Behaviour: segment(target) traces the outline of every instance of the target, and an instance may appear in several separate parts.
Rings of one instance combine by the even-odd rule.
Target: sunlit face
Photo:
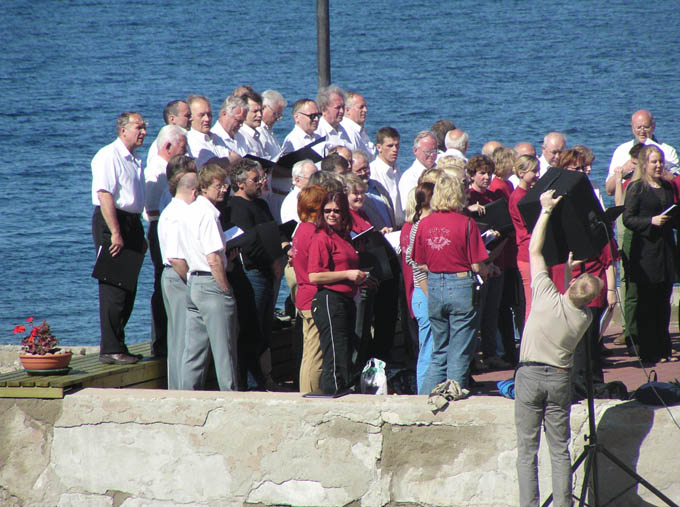
[[[189,130],[191,123],[191,112],[189,106],[184,102],[178,102],[177,107],[178,111],[176,115],[172,114],[169,115],[169,123],[176,125]]]
[[[294,119],[296,123],[306,134],[311,135],[317,129],[319,121],[321,115],[315,102],[311,101],[304,104],[304,105],[298,112],[294,114]]]
[[[561,136],[550,136],[547,142],[543,144],[542,148],[542,152],[544,157],[550,166],[553,166],[557,163],[559,156],[565,148],[565,142]]]
[[[337,203],[330,201],[324,206],[323,211],[324,219],[328,225],[332,228],[339,231],[342,227],[342,221],[340,209],[339,205]]]
[[[645,112],[638,112],[631,118],[631,128],[636,139],[641,143],[645,143],[647,139],[652,137],[655,128],[655,124],[652,116]]]
[[[146,133],[146,124],[141,115],[137,114],[129,115],[128,123],[123,127],[121,129],[119,136],[124,145],[125,145],[131,153],[138,147],[142,146]]]
[[[215,178],[209,187],[203,190],[201,194],[214,204],[223,201],[227,190],[227,186],[224,180],[220,180]]]
[[[645,174],[650,180],[658,182],[662,178],[664,170],[664,160],[662,155],[657,151],[655,150],[650,152],[647,159],[647,163],[645,169]]]
[[[316,167],[313,163],[308,163],[303,166],[301,176],[296,177],[295,185],[299,187],[299,188],[303,188],[307,185],[312,174],[318,171]]]
[[[528,188],[532,187],[535,183],[537,181],[538,177],[537,169],[532,169],[534,170],[527,171],[521,174],[520,175],[520,180],[525,183]]]
[[[283,111],[283,105],[278,103],[274,106],[270,106],[268,105],[263,107],[262,120],[267,126],[271,128],[275,123],[281,119]]]
[[[490,172],[483,170],[478,170],[472,178],[472,186],[475,190],[480,191],[486,191],[490,183]]]
[[[382,144],[377,144],[378,155],[389,165],[392,166],[395,164],[398,157],[400,143],[399,139],[389,137],[385,137]]]
[[[370,167],[368,162],[363,156],[359,155],[353,157],[352,164],[352,172],[361,178],[364,182],[368,182],[370,178]]]
[[[248,111],[244,108],[237,107],[232,112],[230,116],[224,109],[220,113],[220,124],[230,137],[233,139],[236,134],[245,121]]]
[[[348,190],[347,194],[349,205],[351,210],[357,211],[361,209],[365,200],[366,196],[366,191],[360,188],[355,187]]]
[[[345,115],[359,125],[363,126],[366,120],[367,112],[367,107],[366,103],[364,99],[361,95],[355,95],[351,107],[346,108]]]
[[[338,94],[331,94],[328,106],[326,108],[323,112],[324,119],[334,128],[337,128],[343,118],[345,111],[345,103],[343,97]]]
[[[212,112],[210,104],[203,100],[195,100],[191,106],[191,127],[196,130],[204,134],[208,134],[212,125]]]
[[[417,146],[414,150],[415,157],[420,163],[428,169],[433,167],[436,161],[437,151],[436,140],[432,137],[425,137],[419,141]]]
[[[249,99],[248,102],[248,110],[245,119],[245,124],[255,129],[261,125],[263,114],[263,106],[254,101]]]

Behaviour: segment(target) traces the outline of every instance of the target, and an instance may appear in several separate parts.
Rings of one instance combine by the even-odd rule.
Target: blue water
[[[157,2],[31,1],[5,0],[0,11],[0,146],[4,155],[0,170],[0,344],[16,341],[10,330],[29,316],[48,319],[58,337],[68,344],[99,344],[97,286],[90,276],[94,255],[90,232],[90,160],[97,150],[114,139],[115,118],[122,110],[139,110],[150,123],[147,146],[163,123],[161,113],[165,102],[199,92],[211,98],[214,110],[237,85],[247,83],[257,89],[276,88],[290,101],[316,94],[316,35],[314,2]],[[632,111],[644,107],[656,114],[658,139],[680,148],[680,29],[678,2],[661,1],[648,8],[628,2],[511,2],[473,1],[447,2],[331,1],[332,81],[363,93],[369,105],[368,131],[372,136],[381,125],[395,126],[403,136],[399,165],[405,170],[413,161],[411,142],[415,134],[441,118],[449,118],[470,134],[472,154],[491,138],[510,145],[527,140],[539,147],[544,134],[553,129],[567,133],[569,144],[586,143],[596,154],[593,177],[603,183],[612,150],[631,137],[629,118]],[[127,329],[129,343],[149,339],[149,300],[152,283],[151,262],[147,259],[142,271],[135,310]],[[289,109],[275,130],[282,139],[292,126]]]

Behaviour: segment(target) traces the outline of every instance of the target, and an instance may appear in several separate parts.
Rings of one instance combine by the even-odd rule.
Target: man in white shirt
[[[229,158],[231,162],[235,162],[239,158],[248,152],[239,149],[235,138],[237,133],[244,123],[248,112],[248,105],[246,100],[241,97],[232,95],[226,98],[222,105],[218,114],[218,119],[210,130],[212,134],[217,135],[221,140],[230,152]]]
[[[459,128],[448,131],[445,137],[445,143],[446,151],[436,158],[438,159],[444,156],[453,156],[461,159],[467,162],[467,158],[466,155],[469,143],[469,137],[467,133]],[[496,144],[500,146],[500,142]],[[482,151],[484,154],[484,147]]]
[[[164,121],[166,125],[176,125],[187,130],[191,127],[191,112],[187,103],[181,100],[173,100],[166,105],[163,112]],[[151,160],[158,152],[157,138],[150,146],[147,153],[146,165],[149,166]]]
[[[314,133],[318,126],[321,116],[317,104],[312,99],[304,98],[298,100],[294,103],[292,112],[295,125],[294,127],[284,140],[280,156],[296,151],[321,137]],[[324,157],[323,148],[322,147],[318,153]]]
[[[413,148],[413,152],[416,158],[412,165],[402,174],[398,186],[402,209],[406,208],[408,196],[411,189],[416,187],[420,175],[427,169],[432,168],[435,164],[437,153],[437,144],[435,135],[430,131],[420,131],[414,139]]]
[[[617,147],[612,156],[605,186],[605,189],[608,195],[613,195],[616,187],[616,176],[614,172],[618,167],[624,167],[620,175],[624,176],[633,171],[634,167],[629,154],[631,148],[636,144],[653,144],[659,147],[664,154],[666,168],[679,164],[677,152],[673,147],[665,143],[661,143],[654,137],[655,123],[652,113],[646,110],[638,110],[631,116],[631,126],[634,137],[633,139]]]
[[[539,172],[538,177],[541,177],[548,169],[556,164],[562,151],[566,150],[567,140],[565,135],[559,132],[549,132],[544,138],[542,146],[542,154],[539,160]]]
[[[365,124],[367,113],[367,106],[363,96],[353,91],[348,91],[345,95],[345,113],[341,123],[350,140],[350,150],[361,150],[367,153],[372,157],[371,160],[376,157],[376,149],[365,130]]]
[[[161,282],[164,306],[167,316],[167,381],[168,389],[181,389],[181,369],[185,340],[186,308],[186,284],[188,272],[188,265],[179,244],[180,231],[189,206],[197,198],[197,173],[186,173],[180,179],[177,184],[175,195],[172,200],[163,211],[158,221],[158,236],[163,266]]]
[[[199,169],[209,160],[214,157],[225,158],[229,158],[231,152],[219,136],[210,131],[212,123],[212,111],[210,103],[206,97],[198,95],[192,95],[188,97],[187,102],[191,110],[192,121],[190,130],[187,135],[187,151],[188,155],[195,159],[196,165]]]
[[[263,158],[267,159],[260,133],[257,129],[261,126],[263,114],[263,100],[260,94],[254,91],[249,91],[241,95],[241,98],[247,101],[247,110],[244,122],[234,137],[237,147],[237,151],[243,156],[248,154]]]
[[[237,383],[237,317],[235,300],[226,275],[227,260],[225,252],[225,240],[216,204],[224,200],[227,189],[226,181],[227,172],[217,164],[205,164],[198,174],[199,195],[187,209],[179,237],[179,246],[184,254],[189,269],[185,345],[182,362],[181,389],[195,390],[204,388],[210,357],[213,357],[219,389],[225,391],[235,390]]]
[[[371,177],[381,183],[388,192],[394,207],[395,219],[394,229],[399,229],[404,221],[404,217],[398,185],[400,177],[400,170],[396,163],[398,157],[400,142],[400,136],[397,130],[391,127],[387,126],[380,128],[376,134],[376,145],[378,153],[377,157],[370,163],[370,169]]]
[[[317,171],[315,164],[309,159],[296,162],[293,166],[292,171],[293,188],[288,194],[283,201],[280,212],[281,223],[285,223],[291,220],[300,221],[297,210],[298,196],[300,192],[308,183],[309,177]]]
[[[176,125],[165,125],[160,131],[156,140],[160,148],[144,171],[145,183],[145,210],[149,224],[147,236],[149,243],[149,251],[154,268],[154,287],[151,299],[152,326],[151,333],[151,351],[153,356],[162,357],[167,354],[167,319],[163,302],[161,283],[161,278],[163,266],[158,237],[158,221],[161,210],[160,203],[161,196],[168,185],[166,174],[166,166],[173,156],[186,154],[186,130]]]
[[[326,136],[324,156],[328,153],[328,150],[336,146],[351,146],[351,141],[341,122],[344,116],[345,110],[345,98],[344,91],[336,85],[330,85],[319,89],[317,97],[317,103],[322,115],[315,133],[320,137]]]
[[[264,158],[274,161],[277,159],[281,150],[281,144],[276,137],[273,131],[274,126],[282,117],[283,111],[287,105],[287,102],[279,92],[270,89],[263,91],[262,96],[263,111],[262,114],[262,124],[256,129],[260,134],[260,141],[262,142],[265,155]]]
[[[117,139],[112,143],[100,149],[92,160],[92,202],[95,207],[92,220],[92,229],[94,244],[99,255],[100,249],[107,248],[112,257],[116,257],[125,249],[135,251],[143,255],[146,249],[141,216],[144,206],[144,189],[142,160],[133,154],[143,143],[146,133],[146,124],[142,116],[135,112],[124,112],[117,119]],[[99,281],[99,298],[101,339],[99,361],[108,364],[134,364],[140,357],[131,355],[126,347],[124,329],[133,308],[137,288],[130,290],[105,282]]]

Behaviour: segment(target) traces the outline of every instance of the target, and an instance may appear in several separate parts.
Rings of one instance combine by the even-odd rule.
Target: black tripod
[[[591,347],[586,345],[586,377],[588,406],[589,434],[585,438],[587,442],[582,452],[572,466],[572,475],[584,461],[585,471],[578,505],[582,507],[591,505],[586,502],[588,491],[592,493],[593,506],[600,507],[599,486],[597,459],[598,454],[602,454],[621,470],[636,481],[606,503],[611,503],[638,483],[645,487],[670,507],[679,507],[671,500],[615,456],[603,445],[598,443],[597,431],[595,422],[594,399],[591,354]],[[542,507],[546,507],[552,503],[552,493],[544,503]]]

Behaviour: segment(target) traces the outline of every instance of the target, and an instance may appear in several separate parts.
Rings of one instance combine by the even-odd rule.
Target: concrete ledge
[[[488,506],[517,505],[516,450],[512,400],[492,397],[475,397],[452,404],[445,412],[433,416],[423,396],[349,396],[338,399],[303,399],[299,394],[241,393],[85,389],[62,400],[0,400],[0,424],[4,431],[0,453],[0,505],[86,506],[197,505],[356,505],[377,506],[393,504]],[[667,411],[629,402],[597,402],[600,443],[676,502],[680,501],[680,482],[676,479],[680,456],[678,430]],[[604,502],[632,482],[601,456],[599,472]],[[579,455],[588,429],[586,407],[583,403],[572,408],[572,459]],[[659,501],[640,485],[616,500],[616,505],[659,505]],[[543,497],[550,492],[548,454],[544,447],[539,458]],[[680,407],[674,406],[670,412],[680,421]],[[579,486],[583,473],[579,469],[574,483]]]

